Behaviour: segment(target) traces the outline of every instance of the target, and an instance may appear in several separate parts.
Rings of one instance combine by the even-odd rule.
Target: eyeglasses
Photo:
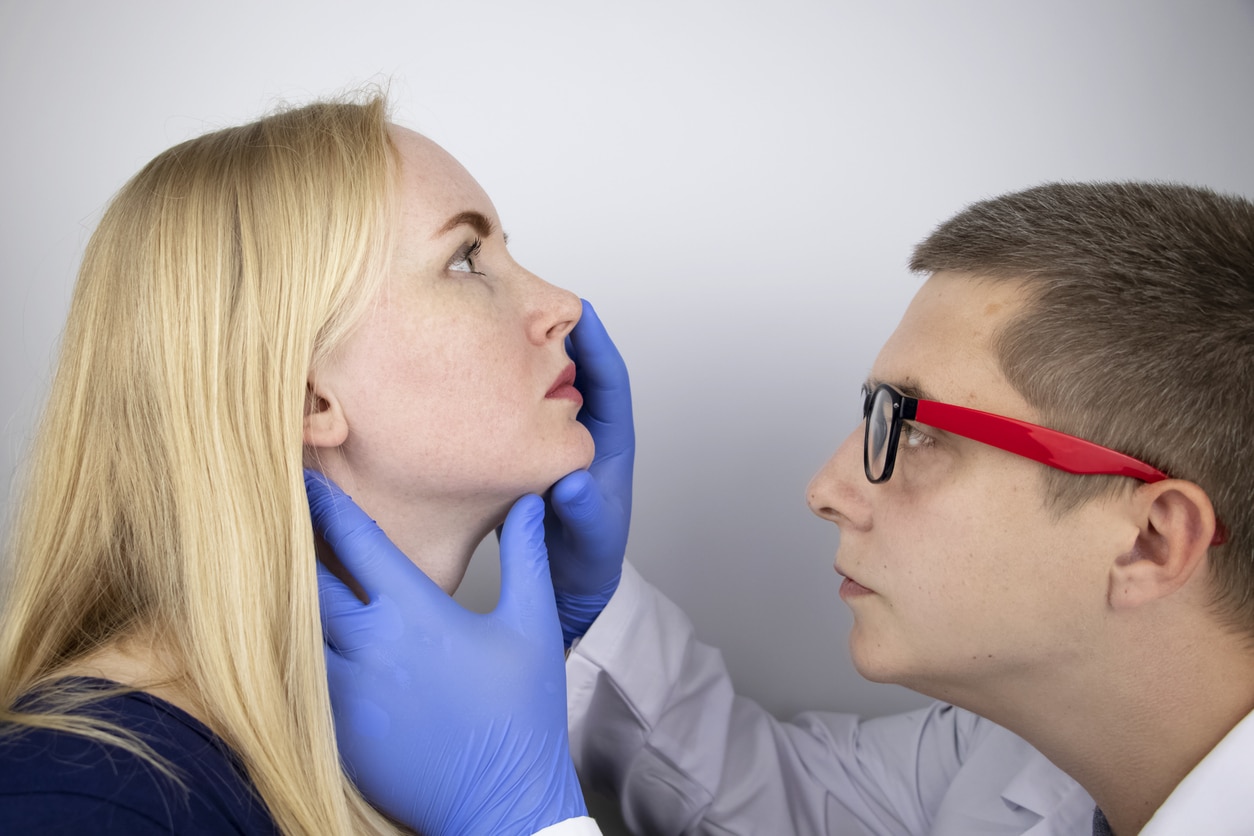
[[[867,479],[874,484],[886,482],[893,473],[903,422],[913,421],[986,444],[1073,474],[1126,476],[1150,483],[1170,478],[1167,474],[1142,461],[1089,441],[1035,424],[960,406],[905,396],[886,383],[871,390],[863,386],[865,427],[864,444],[864,468]],[[1227,531],[1218,520],[1213,546],[1226,542]]]

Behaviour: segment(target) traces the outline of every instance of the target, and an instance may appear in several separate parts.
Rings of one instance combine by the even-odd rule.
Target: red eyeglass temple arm
[[[1086,440],[1038,425],[968,408],[934,401],[907,399],[903,405],[903,417],[987,444],[1073,474],[1127,476],[1151,483],[1171,478],[1165,473],[1135,458]],[[1222,523],[1216,519],[1216,531],[1211,545],[1219,545],[1227,541],[1228,532]],[[905,414],[912,400],[916,409],[913,417]]]
[[[1170,478],[1166,474],[1139,460],[1089,441],[1041,426],[977,410],[933,401],[917,400],[915,419],[919,422],[999,448],[1070,473],[1091,475],[1102,474],[1129,476],[1147,482],[1155,482]]]

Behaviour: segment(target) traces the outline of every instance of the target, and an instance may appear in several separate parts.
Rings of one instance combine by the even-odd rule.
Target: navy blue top
[[[81,834],[275,834],[279,832],[234,754],[208,727],[174,705],[146,693],[134,692],[102,699],[82,709],[83,714],[109,720],[137,734],[176,769],[184,783],[182,788],[147,762],[126,750],[67,733],[36,729],[0,737],[0,833]],[[113,687],[113,683],[83,679],[84,688]]]

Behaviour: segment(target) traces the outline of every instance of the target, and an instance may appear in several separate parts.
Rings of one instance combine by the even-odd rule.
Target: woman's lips
[[[551,387],[545,395],[546,399],[566,399],[582,405],[583,401],[582,395],[573,385],[577,373],[574,362],[568,364],[558,376]]]

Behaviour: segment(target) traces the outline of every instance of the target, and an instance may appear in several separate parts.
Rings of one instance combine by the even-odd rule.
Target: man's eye
[[[929,446],[934,442],[930,436],[918,429],[916,425],[910,422],[903,422],[901,427],[900,440],[900,445],[912,448]]]
[[[478,275],[483,275],[476,267],[475,261],[479,254],[482,244],[481,239],[475,239],[475,241],[462,246],[454,255],[448,266],[449,271],[470,273]]]

